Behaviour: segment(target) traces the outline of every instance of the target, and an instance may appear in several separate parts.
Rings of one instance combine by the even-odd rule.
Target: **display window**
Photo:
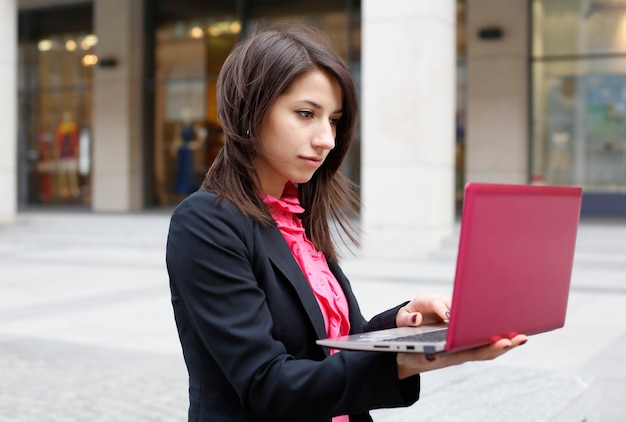
[[[223,145],[222,133],[217,117],[215,92],[217,76],[224,60],[239,38],[242,24],[231,15],[171,23],[161,26],[156,32],[154,135],[154,171],[156,199],[159,205],[174,205],[199,187],[208,168]]]
[[[91,154],[93,141],[91,136],[92,84],[93,67],[97,62],[94,50],[97,44],[97,37],[88,31],[63,32],[62,20],[51,18],[56,25],[45,24],[51,20],[43,19],[40,14],[29,19],[21,19],[21,36],[18,52],[19,143],[20,203],[27,205],[70,205],[89,204],[91,196]],[[28,32],[28,26],[34,22],[40,23],[40,28],[51,28],[51,32],[45,33]],[[83,22],[83,26],[90,26],[90,22]],[[71,10],[64,17],[73,15]]]
[[[175,205],[199,187],[207,171],[223,144],[223,136],[217,116],[216,101],[216,79],[223,63],[234,46],[248,31],[277,22],[308,22],[317,25],[328,35],[334,46],[352,68],[357,84],[359,79],[360,47],[360,12],[351,13],[347,4],[358,6],[358,2],[321,1],[314,4],[300,1],[280,2],[249,1],[237,2],[196,2],[189,0],[175,2],[160,0],[156,4],[156,19],[154,45],[154,83],[153,88],[154,104],[152,145],[153,196],[155,205],[166,206]],[[342,171],[358,182],[360,170],[358,139]]]
[[[532,120],[531,177],[535,183],[582,186],[587,193],[611,193],[626,194],[626,57],[626,40],[624,32],[626,25],[626,7],[616,2],[597,2],[566,0],[535,1],[533,5]]]

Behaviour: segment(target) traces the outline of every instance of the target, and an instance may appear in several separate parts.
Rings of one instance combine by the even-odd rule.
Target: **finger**
[[[527,335],[518,335],[510,339],[504,338],[499,340],[488,346],[482,348],[476,349],[481,356],[481,360],[491,360],[496,358],[513,349],[514,348],[524,344],[527,340]]]
[[[436,295],[432,303],[432,307],[434,312],[440,319],[444,321],[448,321],[450,317],[451,301],[450,297],[445,297],[441,295]]]
[[[514,347],[520,346],[526,343],[528,339],[528,338],[526,335],[520,334],[511,339],[511,341]]]
[[[442,302],[437,302],[436,305],[435,311],[440,318],[444,321],[449,321],[450,317],[450,305],[446,302],[448,301],[440,301]]]
[[[422,323],[423,319],[423,315],[419,312],[408,312],[408,311],[402,314],[402,324],[404,325],[398,325],[401,326],[418,326]]]
[[[491,345],[493,350],[497,354],[502,354],[514,348],[524,344],[527,342],[527,335],[517,335],[511,339],[504,338],[499,340]]]
[[[495,343],[491,345],[486,353],[485,360],[491,360],[496,358],[505,353],[514,347],[512,341],[506,338],[504,338],[499,340]]]
[[[446,300],[440,299],[436,299],[438,300],[434,300],[430,303],[433,312],[434,313],[427,318],[423,319],[425,323],[430,323],[444,321],[449,321],[450,317],[450,308],[448,305]]]

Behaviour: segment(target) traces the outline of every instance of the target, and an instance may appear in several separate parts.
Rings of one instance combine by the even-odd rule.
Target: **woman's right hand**
[[[398,353],[397,357],[398,375],[398,379],[403,379],[417,374],[460,364],[471,361],[481,361],[492,360],[500,356],[518,346],[524,344],[527,340],[527,335],[519,334],[511,339],[503,338],[491,344],[472,349],[455,352],[447,353],[430,354]]]

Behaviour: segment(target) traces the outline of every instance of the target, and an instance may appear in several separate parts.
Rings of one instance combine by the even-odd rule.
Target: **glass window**
[[[216,100],[216,82],[218,73],[226,57],[238,40],[241,29],[240,21],[233,18],[234,10],[232,14],[164,24],[156,32],[155,87],[154,167],[156,200],[159,205],[173,205],[199,187],[210,164],[223,144],[221,129],[217,119]]]
[[[41,10],[20,15],[20,40],[18,52],[19,160],[18,165],[19,177],[20,204],[86,204],[90,202],[92,140],[91,136],[92,86],[93,67],[98,61],[93,52],[98,38],[89,32],[91,8],[82,6],[76,9],[66,8],[55,9],[50,13]]]
[[[626,25],[624,21],[626,14],[626,3],[622,2],[577,0],[534,0],[532,4],[533,12],[533,57],[597,54],[618,53],[626,53]]]
[[[531,168],[533,182],[583,186],[587,192],[626,193],[626,59],[624,55],[626,38],[622,34],[626,27],[626,8],[615,2],[537,1],[533,3],[534,34],[533,45],[533,81],[532,146]]]

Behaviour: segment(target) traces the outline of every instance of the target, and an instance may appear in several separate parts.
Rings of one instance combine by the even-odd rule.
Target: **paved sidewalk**
[[[0,303],[0,421],[186,421],[187,394],[186,374],[173,320],[164,261],[164,247],[169,215],[149,213],[135,214],[45,213],[26,212],[20,214],[15,225],[0,227],[0,287],[3,299]],[[532,371],[561,371],[596,380],[601,385],[602,421],[623,421],[626,411],[626,278],[626,222],[603,222],[583,221],[579,234],[568,316],[565,328],[550,333],[533,336],[527,344],[495,362],[468,365],[422,376],[422,400],[409,409],[413,420],[428,420],[426,402],[440,398],[450,377],[480,371],[503,371],[515,378],[516,368]],[[354,256],[343,264],[367,317],[420,292],[437,291],[447,294],[451,289],[456,247],[454,236],[427,261],[410,263],[365,261]],[[402,410],[381,410],[374,412],[376,421],[408,420]],[[512,420],[528,420],[521,411]]]

